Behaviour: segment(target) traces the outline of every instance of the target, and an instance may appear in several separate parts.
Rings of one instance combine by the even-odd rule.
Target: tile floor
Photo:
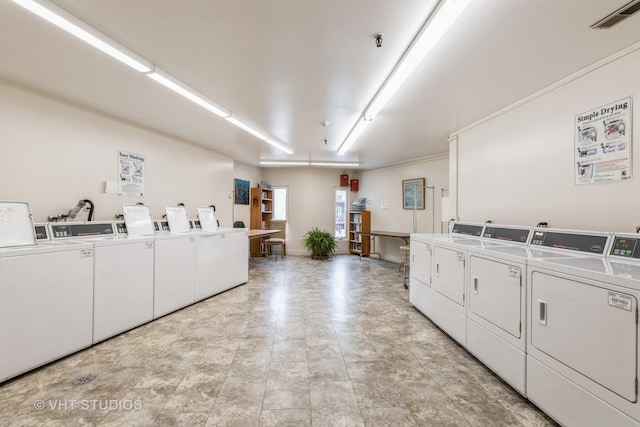
[[[0,385],[0,426],[70,425],[217,426],[554,426],[553,422],[506,385],[410,305],[396,263],[345,255],[324,262],[293,256],[275,262],[272,258],[251,260],[249,283],[194,305]],[[77,386],[73,379],[89,374],[95,375],[95,380]]]

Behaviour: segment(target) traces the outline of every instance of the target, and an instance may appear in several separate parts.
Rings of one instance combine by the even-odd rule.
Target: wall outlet
[[[636,233],[640,233],[640,223],[633,223],[632,226],[632,232]]]

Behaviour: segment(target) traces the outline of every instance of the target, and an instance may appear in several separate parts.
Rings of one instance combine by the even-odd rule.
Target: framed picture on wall
[[[234,179],[234,203],[241,205],[249,205],[250,191],[250,182],[246,180],[238,179]]]
[[[416,179],[402,180],[402,185],[403,209],[414,210],[412,209],[425,210],[425,190],[426,182],[425,178],[418,178]]]

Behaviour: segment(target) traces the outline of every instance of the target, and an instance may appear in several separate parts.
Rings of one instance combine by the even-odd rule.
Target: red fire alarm
[[[349,175],[345,173],[340,175],[340,186],[343,187],[348,187],[349,185]]]
[[[351,179],[350,184],[350,190],[353,192],[357,192],[359,188],[359,180],[357,179]]]

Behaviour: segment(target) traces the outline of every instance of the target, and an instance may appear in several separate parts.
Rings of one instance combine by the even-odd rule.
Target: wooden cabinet
[[[370,224],[370,211],[352,212],[349,213],[349,252],[365,256],[369,255],[370,250],[369,243],[369,236],[361,236],[360,232],[367,232],[371,231]]]
[[[262,188],[251,188],[251,195],[250,225],[250,229],[270,229],[270,225],[272,217],[273,205],[273,193],[272,189]],[[250,248],[251,257],[261,256],[260,239],[251,239]]]

